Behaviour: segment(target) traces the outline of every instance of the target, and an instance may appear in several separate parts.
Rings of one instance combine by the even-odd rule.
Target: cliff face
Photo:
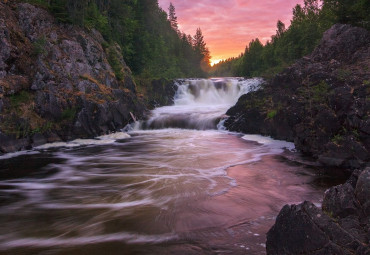
[[[131,113],[139,118],[143,115],[145,108],[141,101],[137,96],[136,87],[131,76],[131,72],[124,62],[118,45],[109,46],[97,31],[87,31],[75,26],[58,24],[52,16],[45,10],[23,3],[19,4],[13,3],[5,4],[0,2],[0,152],[9,152],[27,148],[47,142],[71,139],[78,137],[92,137],[122,128],[131,121]]]
[[[316,158],[324,165],[348,170],[353,174],[346,183],[330,189],[326,192],[321,209],[309,202],[296,205],[287,205],[280,211],[275,224],[268,233],[266,246],[268,254],[370,254],[369,243],[370,188],[369,168],[370,156],[370,31],[346,25],[335,25],[325,33],[321,42],[312,54],[300,60],[270,81],[259,91],[245,95],[226,113],[230,116],[225,125],[231,130],[247,133],[260,133],[282,139],[293,141],[299,150]]]
[[[230,109],[227,114],[231,117],[224,124],[229,130],[247,133],[257,133],[272,136],[276,138],[294,141],[297,149],[316,158],[324,165],[354,169],[367,165],[370,159],[370,32],[364,29],[343,25],[335,25],[325,33],[320,44],[312,54],[302,59],[278,75],[261,90],[243,96],[234,107]]]

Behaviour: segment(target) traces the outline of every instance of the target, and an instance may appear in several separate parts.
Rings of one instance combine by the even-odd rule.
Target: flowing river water
[[[180,80],[174,105],[154,109],[147,121],[136,124],[128,133],[118,133],[92,139],[45,145],[28,152],[0,156],[0,254],[185,254],[265,254],[266,233],[273,223],[283,204],[310,200],[319,204],[323,193],[328,184],[294,149],[293,144],[255,135],[245,135],[227,132],[222,125],[223,116],[229,107],[233,105],[241,95],[258,88],[262,80],[254,79],[248,80],[232,78],[221,80]]]

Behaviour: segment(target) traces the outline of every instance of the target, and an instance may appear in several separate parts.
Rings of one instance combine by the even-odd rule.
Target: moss
[[[111,66],[115,74],[116,78],[120,81],[122,81],[124,78],[124,73],[122,71],[123,67],[116,55],[115,56],[114,52],[110,51],[108,55],[108,59],[109,63]]]
[[[21,91],[21,92],[14,95],[10,96],[11,107],[14,108],[18,108],[23,104],[30,102],[32,100],[32,96],[29,92],[25,91]]]
[[[325,81],[321,81],[318,85],[312,87],[312,97],[313,101],[319,103],[319,102],[323,102],[326,98],[327,94],[328,94],[329,86]]]
[[[45,49],[46,45],[47,42],[45,37],[43,36],[37,39],[37,40],[33,42],[33,48],[32,55],[36,56],[45,55],[47,54],[47,50]]]
[[[273,119],[277,114],[277,110],[272,110],[267,113],[267,118],[269,119]]]
[[[349,78],[352,74],[352,72],[350,70],[346,69],[338,69],[337,71],[337,75],[338,79],[342,80],[343,81]]]
[[[331,140],[332,142],[338,145],[342,142],[343,142],[344,139],[342,135],[338,134],[334,136]]]
[[[77,111],[76,108],[69,108],[65,109],[62,113],[62,117],[61,115],[62,120],[66,120],[69,121],[73,120],[76,116]]]

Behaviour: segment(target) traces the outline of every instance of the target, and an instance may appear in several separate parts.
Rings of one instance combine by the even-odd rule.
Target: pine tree
[[[172,28],[177,32],[179,32],[177,18],[174,5],[173,5],[171,1],[168,9],[169,11],[169,13],[168,18],[170,22]]]
[[[210,66],[210,52],[206,45],[205,41],[204,43],[204,38],[202,32],[200,28],[198,28],[194,37],[194,42],[193,46],[196,53],[199,57],[199,59],[200,65],[203,71],[208,71],[208,70]]]
[[[277,23],[276,38],[280,38],[285,31],[286,31],[285,24],[280,20],[279,19]]]

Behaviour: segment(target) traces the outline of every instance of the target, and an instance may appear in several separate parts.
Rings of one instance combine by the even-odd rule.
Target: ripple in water
[[[298,202],[308,199],[319,202],[323,188],[311,184],[316,178],[311,169],[300,164],[294,164],[284,159],[283,155],[295,154],[293,144],[257,136],[244,136],[217,130],[174,129],[163,125],[164,129],[131,131],[129,135],[121,133],[90,140],[78,140],[64,144],[45,145],[30,153],[13,158],[0,158],[1,173],[18,173],[5,175],[0,182],[0,253],[5,254],[214,254],[222,253],[241,254],[265,254],[265,234],[273,223],[278,211],[285,203]],[[213,121],[221,116],[235,99],[226,102],[194,102],[207,100],[194,96],[193,101],[184,107],[179,102],[174,106],[154,110],[151,121],[157,118],[163,118],[156,123],[162,123],[176,117],[182,106],[187,112],[196,112],[205,115],[201,118]],[[202,82],[207,89],[196,92],[194,88],[188,88],[192,83],[188,81],[181,89],[187,88],[186,96],[203,94],[208,96],[218,90],[211,89]],[[197,119],[195,126],[184,124],[189,128],[203,126]],[[239,95],[242,88],[237,89],[231,93]],[[207,104],[211,106],[213,113],[208,113]],[[17,162],[27,162],[18,168]],[[226,85],[215,84],[224,90]],[[177,99],[184,99],[179,91]],[[187,123],[194,121],[191,117]]]

